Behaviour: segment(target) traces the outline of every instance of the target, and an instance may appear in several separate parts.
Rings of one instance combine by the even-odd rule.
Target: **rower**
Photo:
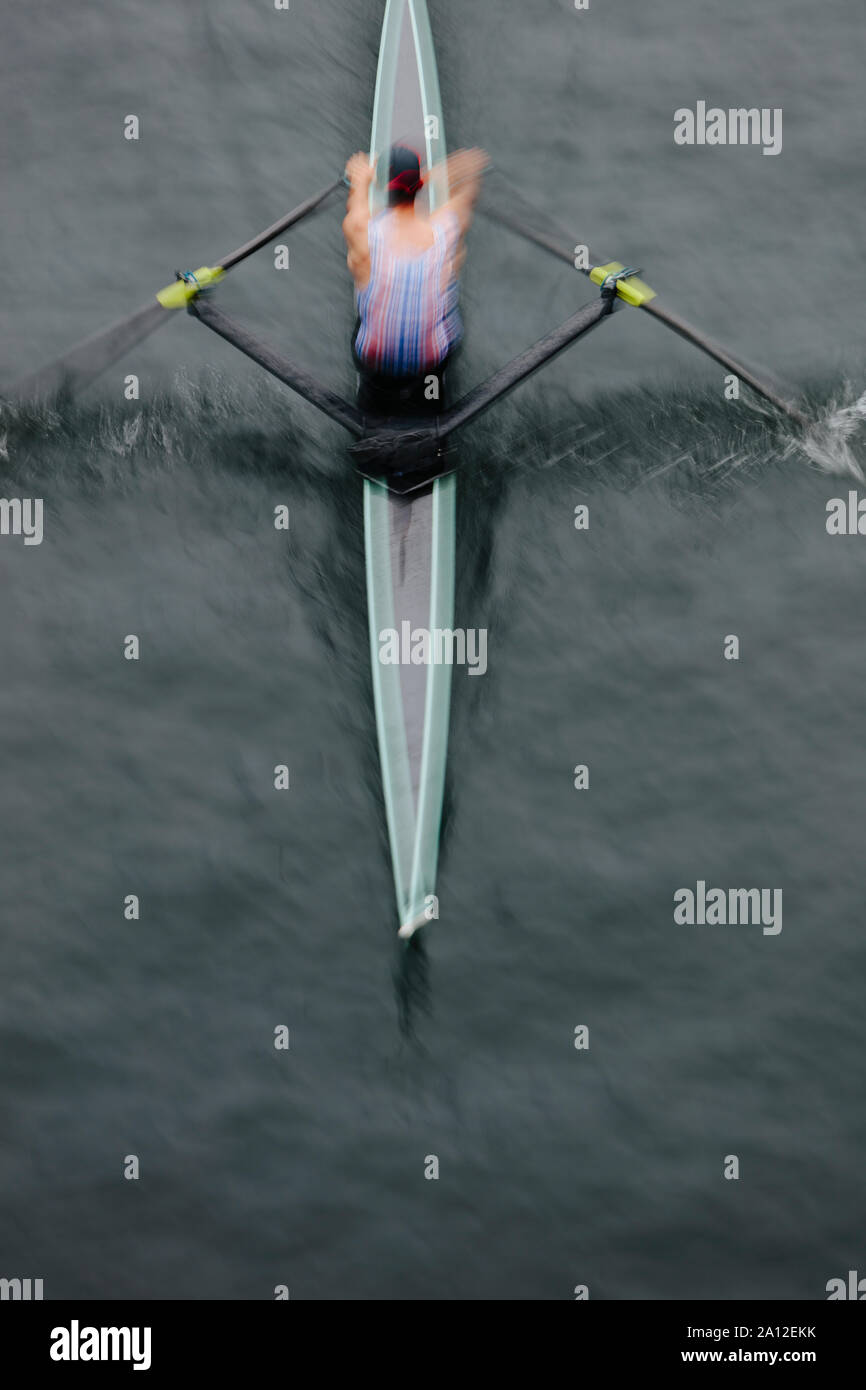
[[[370,187],[377,171],[364,153],[355,154],[345,168],[350,189],[343,229],[348,249],[347,263],[354,280],[359,320],[353,346],[361,377],[358,405],[365,412],[386,415],[407,411],[424,414],[431,410],[428,376],[442,377],[446,363],[461,341],[463,329],[458,304],[458,278],[465,254],[464,241],[471,222],[487,157],[480,149],[459,151],[448,159],[444,170],[450,197],[429,216],[418,209],[417,198],[426,181],[417,152],[396,144],[388,153],[387,209],[373,216],[370,210]],[[434,412],[439,408],[441,389],[432,403]],[[427,177],[436,177],[441,170],[432,170]]]

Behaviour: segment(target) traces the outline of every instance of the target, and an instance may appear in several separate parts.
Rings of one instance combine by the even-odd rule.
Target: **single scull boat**
[[[339,179],[214,265],[182,273],[143,308],[73,348],[58,360],[12,387],[12,399],[30,400],[81,389],[171,316],[165,310],[183,308],[345,428],[355,439],[351,452],[362,477],[370,647],[383,788],[401,937],[408,937],[437,911],[435,889],[448,734],[451,672],[447,663],[385,665],[379,658],[382,632],[449,632],[454,621],[456,465],[448,452],[449,437],[625,304],[644,310],[728,368],[800,427],[809,422],[784,389],[657,303],[655,292],[622,263],[577,264],[573,251],[548,231],[523,223],[510,211],[486,210],[502,224],[584,272],[602,293],[452,406],[419,413],[397,397],[386,412],[374,414],[359,401],[349,403],[218,308],[210,291],[235,266],[323,206],[343,184]],[[446,147],[434,47],[425,0],[387,0],[379,54],[371,140],[371,158],[380,162],[393,142],[404,143],[423,153],[428,173],[426,194],[431,211],[447,196]],[[371,189],[373,212],[385,205],[381,178]]]

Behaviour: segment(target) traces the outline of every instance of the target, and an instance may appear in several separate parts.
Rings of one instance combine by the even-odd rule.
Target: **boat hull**
[[[450,713],[451,667],[444,661],[392,661],[395,637],[401,658],[406,658],[405,639],[422,630],[432,635],[453,628],[456,512],[456,481],[448,474],[409,496],[397,495],[380,481],[364,480],[365,551],[371,658],[383,789],[401,936],[407,937],[437,913],[436,880]],[[425,0],[389,0],[383,25],[371,140],[371,158],[380,161],[371,199],[374,212],[384,206],[388,148],[394,143],[405,143],[420,152],[428,169],[446,158],[446,147],[433,42]],[[423,190],[431,211],[448,195],[442,171]]]

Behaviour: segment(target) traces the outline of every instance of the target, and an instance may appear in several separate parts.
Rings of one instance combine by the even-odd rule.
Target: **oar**
[[[655,292],[633,275],[617,284],[617,293],[627,302],[651,315],[725,367],[800,426],[807,427],[811,422],[793,401],[783,387],[768,376],[746,365],[732,353],[677,315],[658,304]],[[498,222],[557,258],[580,270],[596,284],[601,284],[605,277],[625,269],[618,261],[599,266],[575,267],[574,251],[547,230],[539,230],[519,217],[495,207],[482,205],[480,210],[491,220]]]
[[[20,380],[6,393],[9,398],[24,402],[54,396],[62,390],[77,394],[123,355],[172,317],[166,310],[182,308],[203,288],[218,281],[231,269],[314,212],[344,184],[342,177],[275,222],[254,238],[228,254],[216,263],[182,275],[135,312],[81,342],[53,362]]]

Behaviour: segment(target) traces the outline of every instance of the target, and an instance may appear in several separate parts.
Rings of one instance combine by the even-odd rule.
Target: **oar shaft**
[[[7,393],[10,399],[26,402],[51,398],[64,390],[73,395],[83,390],[105,370],[166,322],[169,317],[158,302],[151,300],[132,314],[82,341],[60,357],[13,384]]]
[[[342,178],[311,197],[252,239],[223,258],[218,263],[225,271],[230,269],[267,245],[283,232],[294,226],[320,207],[325,201],[343,185]]]
[[[14,385],[7,394],[14,399],[27,400],[50,396],[65,388],[72,392],[80,391],[148,334],[171,320],[172,314],[166,310],[184,307],[192,292],[183,293],[183,282],[179,281],[157,295],[157,302],[153,301],[121,321],[79,343],[62,356]],[[342,178],[306,200],[255,237],[223,258],[214,268],[202,267],[211,281],[247,258],[317,210],[342,184]],[[179,285],[181,289],[173,303],[169,292]]]
[[[760,375],[744,364],[735,354],[702,333],[677,315],[660,305],[657,297],[639,306],[643,311],[651,315],[726,368],[801,427],[809,426],[809,419],[784,393],[784,388],[764,375]],[[591,268],[575,267],[574,249],[564,247],[560,239],[544,231],[539,230],[521,218],[489,206],[482,209],[489,219],[499,223],[555,257],[589,275]],[[587,259],[592,260],[587,247]]]
[[[480,210],[489,220],[494,221],[508,228],[527,241],[540,247],[556,258],[576,268],[581,269],[582,273],[588,276],[590,270],[576,267],[574,253],[563,246],[559,239],[547,233],[540,231],[521,219],[499,209],[481,204]]]
[[[657,299],[641,307],[647,312],[730,371],[802,427],[808,426],[810,422],[806,415],[782,394],[782,390],[765,377],[760,377],[723,347],[699,331],[679,316],[659,305]]]

